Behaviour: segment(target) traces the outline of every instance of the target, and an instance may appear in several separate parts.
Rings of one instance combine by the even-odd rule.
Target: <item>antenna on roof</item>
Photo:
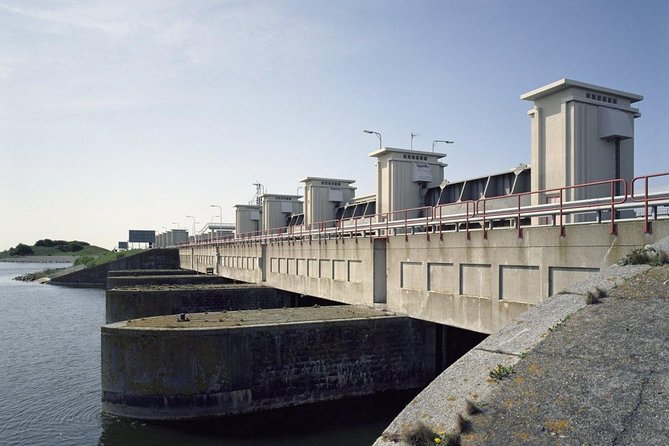
[[[252,184],[256,187],[256,191],[254,196],[250,202],[250,204],[261,205],[261,196],[265,194],[265,187],[258,180],[257,182]]]
[[[412,151],[413,149],[413,141],[414,137],[419,136],[421,135],[411,132],[411,138],[410,147]]]

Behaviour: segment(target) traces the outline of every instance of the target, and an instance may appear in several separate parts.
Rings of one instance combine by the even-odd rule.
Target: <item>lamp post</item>
[[[186,218],[191,218],[193,219],[192,232],[193,237],[195,237],[195,228],[196,220],[194,216],[186,216]]]
[[[438,143],[453,144],[454,142],[455,141],[441,140],[434,140],[432,144],[432,152],[434,152],[435,145]]]
[[[377,136],[379,140],[379,149],[383,148],[382,147],[382,138],[381,134],[375,131],[367,130],[363,130],[363,132],[369,134],[373,134]]]
[[[210,207],[215,207],[219,208],[219,216],[220,220],[219,222],[222,227],[222,207],[218,205],[211,204]]]

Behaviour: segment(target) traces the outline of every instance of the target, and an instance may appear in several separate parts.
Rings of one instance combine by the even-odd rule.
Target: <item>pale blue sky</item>
[[[448,152],[446,178],[453,180],[505,170],[529,159],[529,119],[525,113],[532,104],[518,99],[521,93],[565,77],[644,95],[636,125],[636,170],[638,174],[669,170],[667,133],[669,122],[669,1],[430,1],[124,1],[0,1],[0,249],[45,237],[87,240],[108,248],[127,238],[128,228],[159,230],[176,222],[190,229],[189,214],[204,222],[219,214],[210,204],[223,205],[225,221],[234,221],[233,205],[250,200],[257,179],[272,193],[294,193],[304,176],[327,176],[357,179],[358,194],[374,192],[374,161],[366,155],[379,145],[375,137],[361,132],[364,127],[382,132],[385,146],[408,147],[411,132],[418,133],[414,148],[430,149],[433,139],[455,139],[453,146],[440,146]]]

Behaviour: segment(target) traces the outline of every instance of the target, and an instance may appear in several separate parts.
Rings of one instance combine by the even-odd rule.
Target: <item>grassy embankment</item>
[[[96,266],[102,264],[117,260],[126,256],[132,255],[143,251],[143,249],[135,249],[133,250],[129,250],[118,252],[108,252],[102,255],[95,257],[86,255],[78,257],[75,261],[75,265],[83,264],[88,267]]]
[[[71,241],[45,239],[36,241],[32,246],[20,243],[16,246],[0,252],[0,259],[23,258],[36,256],[72,256],[77,257],[81,256],[98,257],[110,253],[109,250],[80,241]]]
[[[110,262],[141,251],[141,249],[118,252],[113,252],[97,246],[91,245],[86,242],[43,239],[38,241],[31,246],[20,243],[16,246],[4,251],[0,252],[0,260],[7,259],[25,259],[45,257],[61,257],[65,256],[74,257],[74,264],[78,269],[91,267]],[[52,268],[41,271],[27,274],[17,277],[16,280],[32,281],[44,278],[51,278],[71,268]]]

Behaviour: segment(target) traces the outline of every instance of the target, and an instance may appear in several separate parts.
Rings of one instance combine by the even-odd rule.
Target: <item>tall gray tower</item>
[[[531,190],[542,190],[617,178],[631,180],[634,175],[634,119],[641,116],[638,110],[630,105],[641,100],[644,96],[567,79],[563,79],[521,95],[521,99],[535,102],[533,107],[528,113],[531,119]],[[562,197],[566,200],[584,199],[611,195],[610,187],[604,186],[566,192]],[[558,194],[549,193],[541,197],[533,196],[533,204],[553,202]]]

